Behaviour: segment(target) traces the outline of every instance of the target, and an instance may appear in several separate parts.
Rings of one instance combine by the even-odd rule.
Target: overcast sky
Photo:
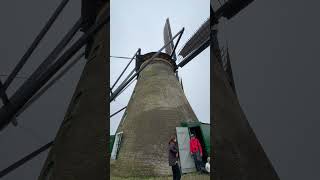
[[[18,117],[18,127],[14,127],[10,124],[7,128],[0,132],[0,169],[3,169],[40,147],[53,140],[62,121],[72,95],[85,63],[84,59],[78,63],[37,101]],[[9,1],[0,1],[0,20],[1,24],[0,33],[0,52],[1,56],[0,65],[0,75],[9,74],[35,38],[61,1],[62,0],[49,0],[51,1],[35,0],[22,1],[18,0],[13,0]],[[71,0],[56,21],[51,29],[35,51],[25,66],[18,75],[24,77],[31,74],[35,69],[44,59],[61,39],[63,35],[67,32],[80,16],[80,1],[76,0]],[[46,151],[3,178],[3,180],[14,180],[21,179],[32,180],[37,179],[47,155]],[[8,93],[9,97],[22,84],[25,79],[15,79],[13,83],[9,88]],[[1,76],[2,83],[7,77]],[[82,34],[78,32],[77,37]]]
[[[298,0],[255,0],[251,5],[229,21],[221,21],[219,37],[222,43],[228,40],[232,67],[238,95],[243,109],[260,142],[276,170],[281,180],[297,180],[302,179],[315,180],[320,179],[319,168],[320,155],[319,134],[319,95],[320,87],[319,80],[320,74],[318,69],[320,64],[319,45],[320,36],[319,11],[320,2],[315,0],[302,1]]]
[[[315,0],[300,1],[296,0],[257,0],[246,9],[224,25],[220,26],[220,40],[228,39],[235,82],[241,105],[260,142],[282,180],[319,179],[318,167],[320,146],[318,142],[319,117],[318,113],[320,88],[319,83],[319,37],[320,27],[318,21],[318,12],[319,2]],[[163,44],[162,32],[166,17],[169,17],[174,35],[182,26],[186,28],[180,45],[187,40],[209,15],[209,2],[190,0],[182,2],[171,1],[146,1],[142,3],[126,1],[133,4],[117,4],[119,1],[112,1],[111,24],[114,16],[124,20],[138,14],[144,15],[131,21],[127,20],[125,24],[133,24],[124,28],[118,28],[119,35],[111,35],[111,41],[118,41],[111,50],[112,55],[132,56],[138,47],[142,48],[142,53],[158,50]],[[5,130],[0,132],[0,168],[2,169],[53,139],[62,120],[76,84],[79,79],[84,64],[82,60],[38,101],[18,118],[19,124],[17,128],[10,125]],[[40,0],[34,0],[24,1],[12,0],[0,2],[0,20],[2,24],[0,30],[0,51],[1,55],[0,66],[0,74],[8,74],[13,68],[61,0],[44,1]],[[197,103],[193,99],[201,98],[207,89],[199,88],[207,85],[208,80],[202,79],[209,76],[209,62],[205,51],[199,57],[179,71],[183,80],[187,97],[200,121],[206,121],[207,109],[202,113],[197,110],[197,106],[209,108],[207,100],[202,100]],[[54,26],[19,75],[24,76],[29,75],[54,47],[60,39],[80,16],[80,3],[76,0],[71,0]],[[4,180],[33,179],[37,178],[47,154],[45,152],[4,178]],[[110,59],[115,78],[128,61],[123,59]],[[131,96],[129,89],[114,102],[112,112],[125,105],[127,101],[119,99]],[[9,96],[22,83],[24,79],[16,79],[9,89]],[[111,32],[115,33],[115,26],[124,26],[120,20],[111,26]],[[110,120],[116,124],[121,115]],[[201,94],[196,98],[192,98],[196,93]],[[198,80],[189,80],[191,76]],[[201,63],[207,63],[204,67]],[[6,77],[0,77],[4,81]]]
[[[129,0],[119,0],[111,2],[111,43],[111,55],[116,56],[123,56],[132,57],[139,47],[143,54],[154,51],[158,51],[164,44],[163,39],[163,30],[166,18],[169,18],[173,36],[184,27],[185,31],[176,50],[180,50],[182,46],[193,34],[210,16],[209,1],[179,0],[174,1],[168,0],[155,1],[145,0],[139,0],[135,1]],[[178,70],[180,77],[182,78],[184,90],[187,98],[199,120],[206,123],[210,123],[210,83],[210,55],[209,48],[208,48],[181,69]],[[125,59],[119,59],[111,58],[110,80],[112,85],[114,83],[121,72],[129,61]],[[112,103],[110,111],[112,113],[127,105],[135,84],[135,81],[131,86]],[[124,111],[111,118],[110,123],[110,133],[114,135]],[[134,68],[135,62],[133,62],[125,75],[127,74]]]

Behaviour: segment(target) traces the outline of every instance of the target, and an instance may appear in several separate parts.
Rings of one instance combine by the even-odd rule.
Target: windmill
[[[195,34],[183,47],[179,54],[184,58],[179,63],[177,59],[176,48],[184,31],[184,27],[176,34],[172,36],[169,20],[167,18],[164,28],[164,45],[158,52],[150,52],[142,55],[139,48],[111,88],[110,102],[116,99],[131,82],[137,79],[137,82],[118,128],[116,132],[115,142],[111,154],[111,176],[156,176],[171,175],[171,170],[168,165],[167,154],[167,140],[174,134],[178,134],[178,142],[185,141],[184,146],[187,146],[189,139],[189,132],[183,130],[178,128],[183,122],[190,123],[199,123],[199,122],[188,101],[184,93],[181,80],[179,83],[178,67],[183,67],[205,49],[209,46],[210,40],[210,32],[209,19],[203,24]],[[191,172],[195,170],[188,148],[181,148],[180,156],[181,162],[182,172]],[[133,59],[137,59],[135,67],[118,87],[114,91],[113,89]],[[185,134],[182,138],[178,133]],[[172,42],[177,38],[176,44]],[[165,53],[160,51],[165,50]]]
[[[262,180],[278,180],[279,178],[267,156],[249,124],[241,107],[235,90],[229,53],[227,48],[226,51],[225,56],[222,57],[217,36],[218,31],[217,26],[222,17],[230,19],[254,0],[230,0],[221,5],[214,11],[213,1],[211,1],[211,21],[212,27],[211,40],[211,55],[213,55],[214,61],[214,70],[212,73],[211,77],[213,77],[213,95],[211,101],[213,104],[211,112],[213,112],[213,119],[212,119],[214,126],[212,135],[214,143],[214,160],[216,175],[216,179],[234,179],[253,180],[257,179]]]
[[[187,64],[211,44],[211,55],[213,55],[212,69],[213,83],[211,81],[211,88],[213,88],[213,95],[211,101],[213,104],[211,111],[213,115],[212,119],[214,126],[212,134],[213,141],[214,157],[216,176],[217,179],[279,179],[277,175],[247,121],[236,96],[236,92],[228,48],[226,51],[225,56],[221,56],[217,35],[218,30],[217,25],[222,17],[230,19],[240,12],[244,8],[250,4],[253,0],[231,0],[227,1],[214,11],[214,2],[211,0],[211,19],[205,22],[183,47],[179,54],[183,57],[182,62],[176,63],[175,46],[172,42],[171,33],[169,21],[166,21],[164,37],[165,41],[165,46],[156,53],[136,56],[137,62],[145,66],[136,66],[136,70],[135,77],[139,76],[138,81],[123,117],[118,128],[117,132],[121,131],[123,138],[119,152],[118,159],[111,163],[111,171],[115,174],[122,174],[126,176],[133,172],[136,173],[130,175],[162,175],[168,173],[165,164],[166,159],[159,154],[165,154],[163,144],[156,144],[143,138],[143,143],[149,143],[159,148],[152,150],[156,153],[147,153],[140,148],[135,135],[139,130],[146,130],[142,127],[133,127],[135,122],[134,114],[140,113],[136,108],[141,105],[144,101],[148,101],[147,97],[149,92],[143,90],[144,83],[148,84],[148,87],[152,87],[142,70],[143,68],[147,68],[148,63],[155,62],[157,57],[164,61],[170,62],[175,73],[178,77],[177,69],[183,67]],[[110,98],[111,101],[125,88],[133,77],[129,77],[131,73]],[[168,136],[179,123],[177,119],[182,118],[175,116],[172,121],[165,123],[172,131],[166,133]],[[149,132],[148,136],[154,136],[161,141],[165,135],[159,135],[159,131]],[[156,93],[159,97],[161,93],[154,89],[150,92]],[[144,117],[140,117],[141,122],[147,124],[151,122],[143,121]],[[156,162],[157,165],[145,163],[147,161]],[[131,172],[124,171],[127,167],[134,170]],[[159,53],[165,48],[166,54]],[[176,110],[174,115],[178,115],[180,110]],[[190,113],[193,114],[192,109],[188,109]],[[157,126],[157,131],[163,127]],[[132,142],[138,143],[138,145],[133,145]],[[181,90],[178,94],[184,94]],[[126,135],[127,130],[131,132]],[[168,82],[159,84],[165,85]],[[153,117],[149,114],[150,119]],[[141,155],[145,153],[149,155]],[[150,73],[152,68],[149,68]]]
[[[6,175],[47,149],[51,148],[38,179],[42,180],[49,179],[107,179],[107,173],[106,162],[108,162],[106,145],[107,143],[105,135],[106,127],[106,115],[108,111],[105,107],[105,98],[107,97],[106,84],[108,83],[107,72],[108,63],[106,60],[109,56],[109,1],[105,0],[81,0],[81,16],[47,57],[28,78],[16,91],[10,98],[6,93],[7,88],[27,61],[39,43],[63,9],[68,4],[69,0],[62,0],[61,2],[49,20],[4,83],[0,82],[0,96],[4,103],[0,108],[0,130],[4,129],[11,123],[17,126],[16,118],[67,72],[70,68],[84,56],[86,57],[86,61],[85,66],[66,113],[55,139],[4,169],[0,171],[0,178]],[[75,35],[80,29],[83,33],[69,48],[67,46]],[[67,64],[76,53],[77,57]],[[80,52],[83,46],[85,48],[84,52]]]

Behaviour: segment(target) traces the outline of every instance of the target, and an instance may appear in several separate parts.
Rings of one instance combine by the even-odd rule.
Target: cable
[[[114,98],[115,101],[115,97],[116,98],[124,91],[138,78],[136,78],[134,79],[121,90]]]
[[[135,74],[131,76],[131,73],[128,77],[126,77],[130,79],[126,80],[114,91],[113,96],[110,97],[109,102],[112,102],[115,98],[126,85],[131,82],[131,80],[135,78],[146,66],[152,62],[153,62],[153,59],[160,54],[162,50],[166,48],[176,37],[181,36],[182,36],[183,32],[184,32],[184,28],[182,28],[175,36],[160,49],[152,56],[151,57],[148,61],[139,68]]]
[[[57,75],[49,82],[43,87],[33,96],[31,98],[16,114],[16,116],[18,116],[34,102],[38,99],[51,87],[58,81],[59,81],[61,77],[62,77],[82,58],[85,54],[86,53],[82,52],[69,64]]]
[[[115,58],[128,59],[133,59],[131,58],[133,57],[129,57],[119,56],[111,56],[109,57]],[[136,59],[136,58],[132,58],[134,59]]]
[[[21,58],[18,63],[8,77],[4,83],[4,90],[6,90],[14,79],[14,78],[19,72],[23,67],[30,57],[36,48],[40,43],[51,27],[57,18],[69,1],[70,0],[63,0],[56,9],[43,28],[42,28],[40,32],[36,37],[28,49]]]
[[[127,108],[127,106],[126,106],[122,108],[111,115],[110,115],[109,119],[110,118],[117,114],[123,110]]]
[[[131,59],[122,72],[115,82],[111,88],[111,90],[112,90],[122,76],[123,74],[127,69],[133,60],[137,55],[140,55],[141,51],[141,49],[139,48]]]
[[[50,142],[36,150],[19,160],[14,163],[8,167],[0,171],[0,178],[1,178],[13,171],[27,162],[41,153],[48,149],[53,145],[53,141]]]
[[[49,69],[40,76],[36,81],[28,80],[14,93],[10,99],[14,105],[9,106],[5,106],[0,109],[0,130],[3,130],[11,121],[14,114],[18,112],[21,107],[40,89],[48,82],[50,78],[58,72],[70,59],[76,53],[86,44],[93,34],[97,32],[109,22],[110,18],[109,14],[106,18],[105,16],[102,21],[99,21],[95,24],[91,26],[87,33],[83,35],[68,49],[56,60],[54,64],[51,65]]]

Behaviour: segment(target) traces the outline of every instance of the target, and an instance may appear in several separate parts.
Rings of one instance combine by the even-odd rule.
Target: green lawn
[[[172,180],[172,176],[167,176],[169,177],[139,177],[135,178],[135,177],[128,178],[114,177],[110,177],[111,180],[141,180]],[[204,174],[190,173],[192,174],[188,174],[182,175],[181,180],[210,180],[210,175],[208,174]]]

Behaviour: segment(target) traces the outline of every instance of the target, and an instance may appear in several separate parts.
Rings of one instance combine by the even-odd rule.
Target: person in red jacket
[[[202,149],[201,145],[199,141],[195,136],[194,134],[191,134],[190,145],[190,152],[192,157],[193,157],[197,171],[200,172],[201,172],[202,168]]]

